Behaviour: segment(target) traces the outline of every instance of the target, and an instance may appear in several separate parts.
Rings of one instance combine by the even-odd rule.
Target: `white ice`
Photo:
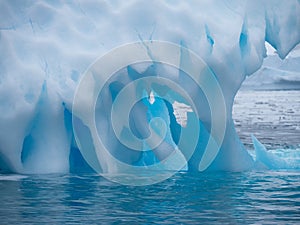
[[[279,0],[269,1],[253,0],[245,1],[236,0],[230,1],[162,1],[158,0],[148,1],[133,0],[127,1],[95,1],[91,0],[65,1],[0,1],[0,168],[19,173],[35,173],[68,172],[70,168],[70,155],[76,147],[72,137],[72,128],[69,123],[74,92],[83,73],[93,61],[113,48],[126,43],[147,40],[161,40],[182,44],[196,53],[208,64],[217,77],[225,96],[228,118],[226,136],[220,152],[211,168],[215,169],[240,171],[250,168],[253,164],[252,159],[244,149],[235,131],[231,116],[233,100],[246,76],[250,75],[260,68],[266,55],[265,41],[273,46],[280,58],[284,58],[300,42],[300,2],[296,0],[284,1]],[[199,156],[193,157],[193,164],[199,162]]]

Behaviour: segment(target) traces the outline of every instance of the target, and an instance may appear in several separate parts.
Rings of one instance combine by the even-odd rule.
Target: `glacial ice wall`
[[[228,119],[224,142],[215,162],[211,165],[211,169],[232,170],[243,170],[251,167],[253,162],[238,139],[231,117],[231,112],[234,97],[245,77],[259,69],[266,54],[265,41],[270,42],[282,59],[300,42],[300,2],[295,0],[287,1],[174,1],[120,1],[28,1],[0,1],[0,168],[21,173],[40,173],[67,172],[79,165],[87,167],[80,159],[80,154],[74,141],[71,120],[72,104],[75,91],[82,75],[94,60],[117,46],[132,42],[151,40],[169,41],[189,48],[201,57],[214,72],[224,93]],[[197,163],[200,156],[195,155],[191,161]]]

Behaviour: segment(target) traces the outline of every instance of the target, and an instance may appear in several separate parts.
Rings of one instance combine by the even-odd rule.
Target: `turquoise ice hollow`
[[[226,111],[224,97],[215,76],[203,61],[192,52],[182,46],[176,45],[168,42],[152,41],[128,44],[115,49],[95,62],[89,69],[81,81],[74,99],[73,114],[78,118],[88,127],[91,138],[94,144],[95,152],[85,151],[90,146],[84,146],[85,140],[76,129],[76,125],[73,126],[76,140],[83,156],[93,169],[102,174],[110,174],[127,173],[136,175],[155,171],[159,173],[163,171],[173,171],[164,174],[168,177],[177,171],[188,167],[188,163],[198,144],[200,128],[199,118],[202,117],[210,126],[210,132],[202,156],[197,158],[191,166],[196,167],[201,171],[205,170],[213,162],[219,151],[225,134],[226,124]],[[125,163],[113,156],[110,152],[117,151],[118,146],[114,149],[107,149],[101,139],[101,133],[96,129],[95,108],[97,97],[109,79],[114,73],[131,64],[149,62],[158,67],[157,63],[164,64],[177,68],[180,72],[176,82],[176,78],[172,79],[165,78],[162,74],[151,76],[143,76],[127,84],[116,96],[113,102],[105,102],[104,107],[112,107],[111,116],[109,112],[105,115],[112,124],[113,130],[120,142],[130,149],[139,151],[152,150],[155,157],[160,162],[142,167],[133,165],[137,162]],[[183,99],[192,106],[195,116],[189,116],[188,126],[182,130],[177,147],[172,139],[171,135],[174,124],[170,124],[170,114],[164,100],[171,104],[176,100],[182,101]],[[135,118],[147,113],[148,119],[141,119],[136,122],[141,127],[149,126],[151,135],[145,139],[139,139],[133,134],[129,125],[130,112],[134,105],[144,98],[145,90],[155,92],[158,96],[153,104],[143,103],[146,108],[143,113],[141,105],[135,116]],[[178,83],[183,76],[184,72],[196,86],[196,90],[201,88],[211,110],[211,118],[210,122],[207,113],[198,114],[199,110],[205,111],[201,102],[196,102],[190,97],[196,93],[190,93],[182,88]],[[182,56],[188,56],[191,63],[187,63]],[[115,60],[113,66],[107,67],[111,60]],[[124,60],[124,55],[128,55],[129,51],[131,55]],[[158,181],[166,177],[158,176]],[[160,84],[164,88],[157,88]],[[132,74],[127,74],[129,79]],[[98,161],[94,160],[97,155]],[[144,149],[145,145],[149,149]]]

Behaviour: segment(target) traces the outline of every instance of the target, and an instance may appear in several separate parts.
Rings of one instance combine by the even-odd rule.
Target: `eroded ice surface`
[[[228,119],[225,139],[217,157],[209,169],[226,170],[244,170],[252,167],[253,161],[244,148],[236,134],[231,117],[232,106],[234,97],[245,77],[259,69],[266,54],[265,41],[270,42],[282,59],[300,42],[300,1],[187,1],[136,1],[76,1],[72,2],[48,1],[1,1],[0,6],[0,127],[0,168],[21,173],[39,173],[66,172],[75,167],[87,168],[73,139],[71,120],[72,103],[75,90],[83,73],[93,61],[113,48],[129,42],[148,40],[158,40],[169,41],[187,47],[203,58],[215,74],[224,93]],[[202,155],[201,151],[208,134],[202,132],[196,154],[191,158],[190,168],[197,168]],[[167,75],[175,80],[180,78],[177,72]],[[209,125],[210,121],[201,121]]]

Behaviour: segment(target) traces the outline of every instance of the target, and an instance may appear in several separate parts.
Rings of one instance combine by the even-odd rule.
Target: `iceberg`
[[[264,168],[276,170],[280,169],[283,170],[293,170],[297,169],[297,171],[300,167],[299,161],[300,163],[299,156],[299,151],[295,150],[291,151],[292,152],[287,151],[283,151],[281,155],[279,150],[271,152],[272,151],[267,151],[267,150],[264,145],[259,142],[256,137],[252,135],[253,144],[255,149],[256,163],[256,168]]]
[[[76,1],[72,2],[56,1],[34,1],[26,0],[21,2],[9,1],[1,1],[0,6],[0,163],[1,170],[24,174],[37,173],[58,173],[94,171],[101,173],[123,173],[128,166],[154,165],[170,156],[174,157],[164,166],[157,166],[157,170],[243,171],[254,167],[255,163],[241,142],[235,130],[232,118],[232,107],[234,98],[244,80],[260,68],[266,55],[265,41],[272,45],[281,59],[285,58],[300,41],[300,4],[298,0],[284,1],[159,1]],[[101,134],[103,143],[111,152],[107,155],[102,155],[97,151],[88,121],[80,112],[90,104],[87,98],[95,93],[89,93],[83,97],[78,112],[73,105],[77,89],[90,65],[113,49],[131,43],[151,43],[157,41],[173,43],[179,46],[179,68],[175,68],[150,61],[129,65],[116,73],[114,77],[105,83],[95,106],[96,110],[97,132]],[[116,120],[122,122],[123,111],[111,109],[121,90],[137,78],[150,77],[156,74],[178,84],[186,91],[196,105],[191,112],[190,101],[178,95],[178,91],[168,87],[164,90],[160,84],[152,83],[150,88],[145,86],[141,87],[140,101],[136,102],[129,114],[129,134],[119,130],[119,135],[141,140],[155,134],[159,143],[134,142],[142,145],[143,151],[137,151],[120,142],[113,124]],[[224,98],[225,126],[224,137],[217,152],[204,152],[209,142],[218,145],[219,139],[215,136],[211,139],[213,123],[210,108],[205,95],[180,69],[192,64],[190,52],[183,49],[188,49],[202,60],[217,81]],[[173,106],[176,102],[184,105],[189,109],[186,113],[187,123],[178,122],[179,111]],[[254,140],[258,154],[265,158],[264,149]],[[190,143],[197,139],[193,154],[189,154]],[[188,141],[180,142],[181,134],[191,137]],[[123,162],[122,167],[117,166],[111,156]],[[111,67],[118,62],[111,60],[106,66]],[[198,137],[194,136],[193,130],[199,131]],[[115,120],[110,118],[114,112]],[[76,135],[81,137],[76,142]],[[213,105],[222,104],[217,101]]]

